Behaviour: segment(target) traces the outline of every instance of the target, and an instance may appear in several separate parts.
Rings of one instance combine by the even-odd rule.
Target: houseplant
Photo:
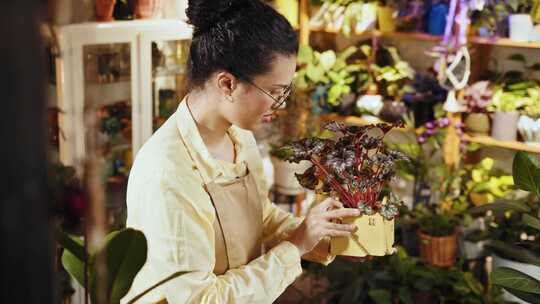
[[[398,208],[401,202],[394,194],[386,195],[382,193],[384,187],[395,174],[395,162],[407,159],[402,153],[387,149],[383,142],[384,136],[396,125],[384,124],[361,126],[349,126],[336,122],[332,122],[325,125],[325,129],[329,130],[338,136],[334,139],[308,138],[302,139],[282,148],[286,160],[297,163],[303,160],[308,160],[313,165],[297,177],[301,185],[322,194],[338,197],[345,207],[361,209],[362,213],[360,217],[343,221],[353,222],[359,227],[358,232],[349,238],[332,238],[331,252],[339,255],[360,256],[373,255],[380,256],[393,253],[392,245],[394,240],[394,219],[398,214]]]
[[[489,246],[496,255],[494,259],[494,271],[492,275],[493,283],[503,287],[517,298],[532,303],[539,303],[540,281],[536,278],[540,277],[540,227],[540,167],[534,163],[526,153],[518,152],[513,159],[512,172],[516,186],[521,190],[529,192],[529,196],[524,199],[500,201],[475,208],[470,212],[481,213],[489,212]]]
[[[518,130],[521,136],[525,143],[530,145],[539,146],[540,144],[540,86],[536,85],[535,87],[528,89],[528,93],[529,97],[525,101],[525,105],[523,109],[523,113],[520,117],[518,121]]]
[[[490,88],[490,81],[479,81],[466,88],[464,96],[466,105],[466,110],[468,114],[465,119],[466,129],[474,135],[488,135],[490,130],[490,124],[489,117],[486,112],[487,108],[491,101],[492,96],[492,92]]]

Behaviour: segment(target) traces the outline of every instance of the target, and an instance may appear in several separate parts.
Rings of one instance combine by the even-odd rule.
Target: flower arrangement
[[[349,126],[336,122],[327,123],[324,128],[339,136],[335,139],[307,138],[294,142],[288,146],[282,147],[286,160],[297,163],[303,160],[311,162],[312,166],[303,173],[296,175],[301,185],[308,189],[315,190],[319,193],[328,194],[337,196],[346,207],[360,209],[362,214],[371,215],[378,213],[387,220],[391,220],[398,215],[398,208],[401,202],[395,195],[391,194],[385,197],[382,193],[385,186],[395,175],[395,164],[400,161],[408,161],[407,157],[400,152],[388,149],[383,142],[385,136],[393,127],[403,127],[403,124],[382,124],[362,126]],[[374,135],[374,133],[382,133],[382,135]]]
[[[465,91],[465,96],[466,108],[467,112],[472,113],[485,113],[491,101],[493,93],[491,90],[489,81],[479,81],[469,86]]]

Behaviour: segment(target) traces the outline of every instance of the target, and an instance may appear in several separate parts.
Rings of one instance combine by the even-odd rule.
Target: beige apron
[[[261,255],[263,226],[262,225],[262,206],[255,181],[248,168],[246,176],[238,177],[233,180],[224,182],[219,182],[213,181],[205,185],[205,189],[209,195],[216,211],[216,219],[214,223],[216,262],[214,269],[214,274],[219,275],[224,274],[227,270],[237,268],[248,263]]]

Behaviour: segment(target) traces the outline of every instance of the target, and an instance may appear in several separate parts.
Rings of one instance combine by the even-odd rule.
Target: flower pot
[[[486,229],[484,218],[478,218],[473,221],[471,225],[461,228],[459,235],[460,244],[459,242],[461,254],[465,256],[468,259],[477,259],[485,257],[485,247],[486,241],[482,241],[474,242],[466,240],[466,237],[469,233],[480,230],[483,231]]]
[[[519,113],[515,111],[511,112],[504,112],[496,111],[493,116],[493,123],[491,132],[491,136],[495,139],[503,141],[515,141],[517,137],[517,125],[519,117]]]
[[[509,35],[511,40],[525,42],[529,41],[532,35],[533,31],[533,25],[532,20],[530,14],[513,14],[515,15],[510,15],[508,20],[509,24]]]
[[[492,262],[492,268],[493,270],[500,267],[506,267],[517,270],[535,278],[540,278],[540,267],[535,265],[527,264],[510,260],[499,256],[494,254]],[[528,303],[516,297],[509,293],[505,290],[503,290],[503,298],[508,301],[512,301],[514,302],[526,304]]]
[[[113,19],[113,13],[116,2],[116,0],[96,0],[95,5],[95,9],[96,17],[97,21],[103,21],[101,22],[112,21]]]
[[[446,25],[446,21],[449,10],[448,4],[442,1],[436,4],[435,4],[429,9],[428,18],[428,23],[427,25],[428,33],[432,35],[437,35],[439,36],[444,34]]]
[[[310,167],[310,162],[306,161],[303,161],[299,163],[293,163],[281,160],[275,157],[271,158],[274,168],[274,186],[277,191],[282,194],[291,195],[295,195],[300,194],[304,192],[304,188],[300,185],[294,173],[303,173],[306,169]]]
[[[160,17],[162,8],[162,0],[136,0],[135,9],[135,17],[138,19],[147,19],[156,18]]]
[[[418,232],[420,240],[420,256],[422,261],[427,264],[440,267],[450,267],[455,265],[458,248],[457,234],[455,231],[452,235],[448,236],[437,237],[428,235],[419,230]]]
[[[399,122],[397,121],[403,120],[403,115],[407,113],[407,108],[403,102],[399,101],[385,101],[383,107],[381,111],[380,116],[384,121],[392,123]]]
[[[345,218],[341,221],[346,224],[354,224],[359,228],[351,237],[340,237],[332,238],[330,251],[332,255],[337,255],[361,257],[368,256],[381,256],[393,254],[396,250],[393,248],[394,238],[394,220],[389,221],[383,218],[379,213],[372,215],[365,215],[355,218]]]
[[[377,10],[377,18],[378,22],[379,30],[384,33],[387,32],[394,32],[396,28],[396,19],[395,19],[397,12],[395,8],[391,6],[379,6]]]
[[[275,2],[275,6],[276,10],[284,16],[286,17],[286,19],[290,22],[293,27],[298,27],[299,11],[298,12],[299,5],[298,0],[276,0]]]
[[[484,113],[471,113],[466,116],[465,123],[468,132],[473,135],[477,135],[488,136],[490,129],[490,123],[489,116]]]
[[[519,118],[518,125],[518,129],[521,136],[526,144],[534,146],[540,146],[540,118],[536,119],[523,115]]]

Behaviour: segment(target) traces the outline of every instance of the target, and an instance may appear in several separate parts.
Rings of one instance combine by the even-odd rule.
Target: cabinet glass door
[[[84,71],[84,108],[93,110],[84,112],[96,113],[97,139],[96,145],[98,150],[98,154],[103,157],[104,166],[102,170],[109,228],[114,229],[120,228],[125,222],[126,213],[125,198],[127,179],[133,160],[132,147],[132,131],[131,80],[131,43],[116,43],[112,44],[88,45],[83,47]],[[89,130],[85,130],[86,136],[90,135]]]
[[[152,109],[153,125],[153,131],[156,131],[176,110],[180,102],[186,93],[186,64],[189,52],[190,40],[175,40],[171,41],[153,41],[151,45],[152,61],[152,99],[153,105]]]

